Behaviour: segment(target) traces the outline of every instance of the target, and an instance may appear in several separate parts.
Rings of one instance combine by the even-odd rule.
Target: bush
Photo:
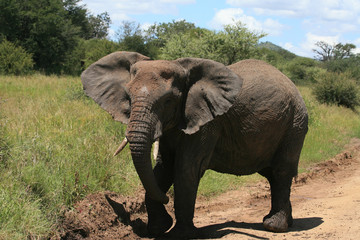
[[[340,73],[341,72],[347,72],[353,79],[357,80],[358,83],[360,83],[360,55],[356,55],[358,56],[354,56],[347,58],[334,60],[332,61],[328,61],[323,63],[324,66],[328,71]]]
[[[69,52],[65,57],[62,67],[61,73],[76,76],[80,75],[82,71],[84,71],[87,67],[101,58],[111,53],[116,51],[120,51],[121,48],[119,44],[109,40],[105,39],[94,39],[86,40],[80,39],[77,44],[73,51]]]
[[[0,74],[20,75],[29,74],[33,69],[34,61],[33,63],[32,55],[26,52],[23,48],[12,43],[4,39],[0,44]]]
[[[326,72],[319,75],[318,78],[318,82],[314,89],[314,93],[317,99],[320,103],[333,104],[341,105],[349,108],[354,109],[355,107],[360,105],[359,89],[355,81],[348,76],[350,75],[343,73],[334,73]]]
[[[101,58],[113,52],[123,50],[119,44],[109,40],[105,39],[92,39],[90,40],[84,41],[85,55],[85,59],[83,59],[84,63],[83,70]]]
[[[84,66],[84,62],[83,60],[85,57],[85,48],[84,44],[85,40],[79,40],[76,46],[73,51],[69,52],[65,57],[62,67],[61,73],[64,74],[75,76],[79,76],[83,70],[85,70]]]
[[[315,60],[308,58],[300,57],[296,57],[283,67],[285,69],[282,69],[287,76],[294,82],[296,83],[305,82],[314,82],[316,73],[321,70],[315,65],[317,65]]]

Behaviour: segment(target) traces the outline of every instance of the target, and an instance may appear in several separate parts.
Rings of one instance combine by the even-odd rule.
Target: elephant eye
[[[167,80],[171,78],[173,75],[173,73],[171,72],[162,72],[160,75],[161,77]]]
[[[167,106],[172,106],[170,105],[174,104],[174,100],[173,96],[170,96],[166,97],[166,98],[164,102],[164,105]]]
[[[168,105],[171,103],[171,98],[167,98],[165,101],[166,102],[163,104]]]
[[[137,72],[137,69],[132,69],[131,74],[131,75],[135,76]]]

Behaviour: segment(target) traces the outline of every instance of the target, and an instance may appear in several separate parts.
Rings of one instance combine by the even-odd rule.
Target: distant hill
[[[286,59],[290,60],[296,57],[297,57],[297,55],[283,48],[268,41],[264,42],[262,42],[258,44],[258,47],[261,48],[269,49],[269,50],[277,52],[279,54]]]

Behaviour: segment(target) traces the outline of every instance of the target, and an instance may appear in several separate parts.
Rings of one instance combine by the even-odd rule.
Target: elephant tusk
[[[154,160],[156,160],[159,152],[159,139],[158,139],[154,142],[153,147],[153,156]]]
[[[125,147],[128,143],[128,141],[126,137],[124,139],[118,148],[115,152],[113,156],[115,156],[121,152]]]

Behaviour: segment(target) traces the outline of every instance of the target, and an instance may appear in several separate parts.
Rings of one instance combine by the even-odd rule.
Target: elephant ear
[[[205,124],[211,121],[216,117],[226,113],[233,104],[242,86],[242,79],[228,68],[222,64],[211,60],[192,58],[183,58],[181,59],[175,60],[188,70],[188,91],[184,109],[184,119],[186,127],[183,131],[187,134],[192,134],[196,132]]]
[[[129,97],[125,89],[125,85],[130,81],[130,66],[137,62],[144,60],[149,60],[149,58],[138,53],[132,52],[115,52],[102,58],[88,67],[82,74],[81,77],[82,82],[85,93],[90,97],[104,109],[112,115],[115,120],[120,121],[126,124],[128,123],[130,112],[130,102]]]

